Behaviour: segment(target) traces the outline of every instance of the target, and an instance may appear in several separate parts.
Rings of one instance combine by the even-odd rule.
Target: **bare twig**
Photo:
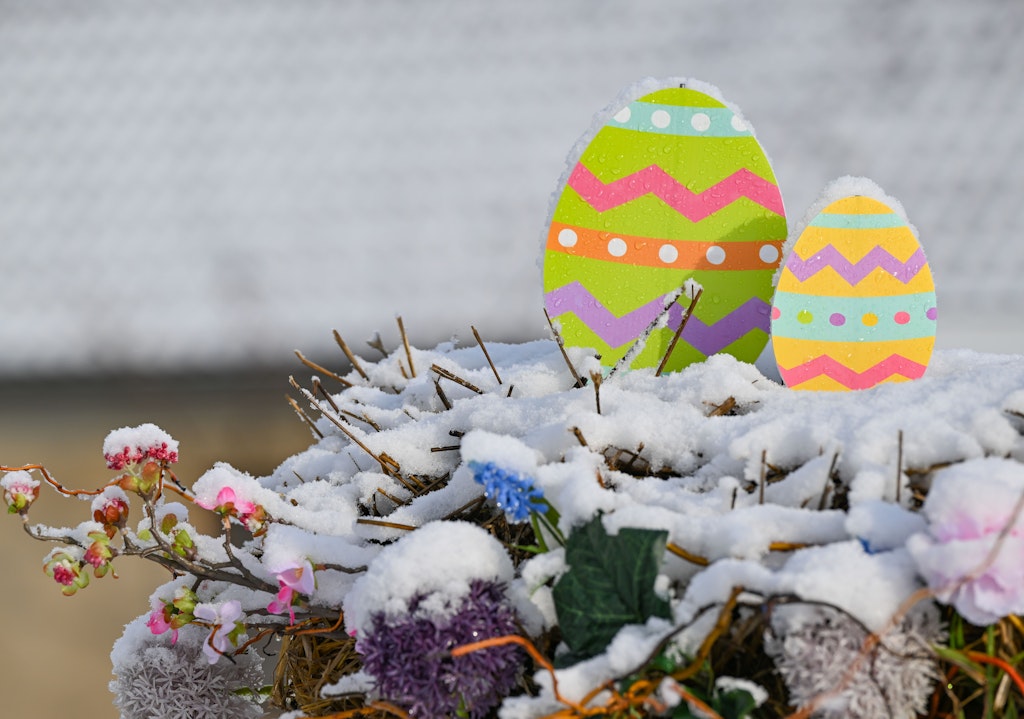
[[[704,567],[710,564],[709,560],[702,556],[694,554],[673,543],[669,542],[666,546],[667,551],[693,564]]]
[[[598,371],[591,371],[590,376],[595,394],[596,410],[597,414],[601,415],[601,408],[600,391],[602,379],[602,374]]]
[[[416,377],[416,373],[414,365],[410,346],[402,318],[401,316],[397,316],[396,319],[409,366],[409,372],[412,377]]]
[[[434,382],[436,392],[439,398],[446,410],[452,409],[452,405],[450,401],[441,387],[439,381],[435,379]]]
[[[364,371],[358,359],[345,342],[337,330],[333,330],[333,335],[337,344],[350,362],[358,374],[365,380],[369,380],[368,374]]]
[[[571,430],[581,446],[585,447],[589,446],[581,431],[578,427],[574,426]]]
[[[713,407],[707,416],[709,417],[724,416],[731,412],[735,408],[737,403],[734,397],[730,396],[719,405]]]
[[[430,369],[441,377],[445,378],[470,390],[477,394],[484,394],[484,392],[473,384],[436,364],[432,364]]]
[[[318,377],[313,376],[312,380],[313,392],[314,396],[320,393],[336,413],[340,410],[330,395],[324,388]]]
[[[363,517],[356,519],[357,524],[362,524],[411,531],[415,531],[417,527],[410,525],[391,522]]]
[[[828,495],[829,495],[832,487],[832,482],[836,469],[839,457],[839,452],[835,452],[832,459],[828,472],[825,479],[825,486],[824,486],[818,508],[820,511],[825,509]]]
[[[564,340],[556,328],[546,308],[544,308],[544,314],[546,319],[563,358],[575,381],[575,387],[580,388],[584,386],[585,382],[580,376],[569,358],[564,345]]]
[[[676,331],[656,371],[656,376],[660,376],[663,372],[684,330],[692,314],[695,307],[703,292],[702,287],[694,295],[682,319],[679,327]]]
[[[381,353],[384,358],[387,358],[388,352],[384,345],[379,332],[375,332],[373,337],[365,343],[373,349],[375,349]]]
[[[316,436],[322,439],[324,435],[316,426],[314,422],[300,405],[290,395],[285,395],[285,398],[299,417],[309,428]]]
[[[763,505],[765,498],[765,489],[767,470],[767,466],[766,457],[767,451],[766,449],[762,451],[761,460],[761,468],[759,482],[759,505]]]
[[[471,329],[497,381],[499,385],[503,384],[502,380],[496,367],[490,356],[488,351],[475,326],[471,326]]]
[[[901,429],[898,433],[898,449],[896,475],[895,502],[898,506],[901,502],[902,469],[903,465],[903,430]]]
[[[302,363],[315,371],[323,373],[347,387],[353,386],[351,382],[345,379],[336,373],[320,365],[313,362],[304,356],[301,351],[295,349],[295,354]]]
[[[301,391],[308,401],[322,413],[322,416],[328,419],[333,424],[355,444],[378,463],[381,467],[384,473],[394,477],[395,473],[387,461],[375,453],[364,443],[349,429],[345,426],[340,417],[329,412],[325,412],[320,408],[312,394],[307,389],[301,389]]]

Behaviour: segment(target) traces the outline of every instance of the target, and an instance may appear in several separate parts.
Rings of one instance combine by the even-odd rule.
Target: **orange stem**
[[[67,496],[76,496],[80,495],[93,496],[101,494],[106,488],[114,484],[118,480],[113,480],[97,490],[69,490],[52,478],[43,465],[39,464],[30,464],[19,467],[12,467],[0,466],[0,471],[6,472],[21,471],[29,471],[36,470],[40,472],[44,478],[56,491]]]
[[[998,667],[1011,677],[1020,692],[1024,695],[1024,680],[1014,667],[1000,657],[993,656],[975,651],[966,651],[966,656],[975,661],[983,663],[991,664]]]
[[[712,719],[723,719],[721,715],[704,702],[695,696],[681,685],[676,683],[671,685],[672,690],[676,691],[691,707],[695,707],[706,713]]]
[[[511,644],[517,644],[524,648],[534,660],[538,664],[548,672],[552,680],[552,690],[556,700],[570,707],[581,715],[585,715],[586,709],[582,706],[566,699],[558,692],[557,678],[554,666],[550,662],[530,641],[520,635],[506,635],[464,645],[454,648],[450,652],[453,657],[458,657],[476,651]]]
[[[295,625],[295,631],[289,631],[290,627],[284,633],[292,636],[311,635],[320,634],[332,632],[338,630],[342,625],[344,621],[344,613],[339,613],[338,619],[332,626],[325,628],[299,628],[303,625]]]

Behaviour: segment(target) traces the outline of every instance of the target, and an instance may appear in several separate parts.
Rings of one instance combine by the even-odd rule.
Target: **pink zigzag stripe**
[[[618,347],[634,340],[663,312],[663,298],[659,297],[620,317],[615,316],[578,280],[545,294],[546,307],[553,318],[572,312],[589,328],[611,347]],[[767,334],[770,328],[769,305],[757,297],[752,297],[717,322],[708,325],[695,316],[687,323],[681,338],[707,357],[711,356],[754,329],[760,329]],[[676,303],[670,307],[668,325],[673,331],[681,325],[684,309],[680,304]]]
[[[778,367],[786,386],[793,387],[822,375],[826,375],[849,389],[865,389],[875,386],[897,373],[908,379],[917,379],[925,373],[926,366],[913,361],[898,354],[893,354],[865,371],[859,373],[827,355],[821,355],[808,362],[789,369]]]
[[[877,268],[881,268],[904,284],[909,283],[921,270],[927,264],[923,249],[920,248],[904,263],[880,246],[875,247],[856,263],[852,263],[833,246],[829,245],[805,260],[794,253],[788,259],[785,266],[801,283],[830,265],[851,286],[858,284]]]
[[[634,200],[651,192],[678,212],[694,222],[698,222],[744,196],[778,215],[785,215],[779,187],[743,167],[699,194],[691,191],[657,165],[651,165],[632,174],[605,184],[580,162],[576,166],[570,176],[567,184],[598,212],[604,212]]]

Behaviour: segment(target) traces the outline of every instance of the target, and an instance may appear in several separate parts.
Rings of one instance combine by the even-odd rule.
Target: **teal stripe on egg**
[[[936,298],[934,292],[878,297],[830,297],[777,291],[774,298],[772,335],[787,338],[854,342],[863,340],[880,341],[934,337],[936,329]]]
[[[906,225],[906,221],[899,214],[894,213],[863,214],[820,213],[811,222],[808,226],[835,229],[881,229],[901,227]]]
[[[698,137],[752,137],[749,126],[729,108],[701,107],[694,107],[635,101],[614,115],[608,126],[650,133]]]

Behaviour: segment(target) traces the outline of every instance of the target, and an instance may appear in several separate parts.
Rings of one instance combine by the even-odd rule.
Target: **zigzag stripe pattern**
[[[571,312],[612,348],[618,347],[637,338],[663,311],[663,298],[659,297],[620,317],[614,316],[581,282],[575,281],[545,294],[546,307],[553,318]],[[703,354],[710,357],[753,330],[759,329],[767,334],[770,328],[769,305],[757,297],[753,297],[710,326],[695,316],[688,321],[681,338]],[[682,323],[684,308],[676,302],[669,310],[668,326],[674,330]]]
[[[904,284],[909,283],[927,264],[923,249],[919,248],[903,263],[882,247],[876,246],[856,263],[852,263],[832,245],[828,245],[805,261],[793,252],[784,266],[800,281],[805,281],[827,267],[831,267],[852,286],[858,284],[877,268],[881,268]]]
[[[900,375],[908,379],[917,379],[924,374],[926,366],[897,354],[893,354],[865,371],[859,373],[827,355],[821,355],[808,362],[789,369],[779,367],[780,373],[786,385],[792,388],[817,377],[824,375],[836,381],[851,390],[871,388],[894,375]]]
[[[651,193],[691,221],[698,222],[741,198],[745,197],[778,215],[785,214],[778,186],[743,168],[737,171],[700,193],[694,193],[658,166],[651,165],[632,174],[605,184],[580,162],[576,165],[566,184],[597,212],[604,212]]]

